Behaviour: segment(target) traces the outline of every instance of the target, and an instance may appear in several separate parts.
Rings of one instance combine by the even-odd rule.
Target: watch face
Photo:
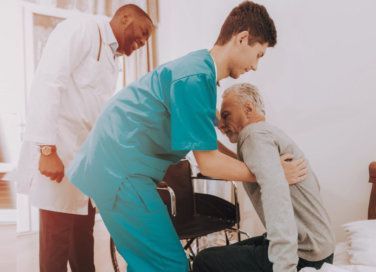
[[[51,146],[43,146],[41,149],[41,153],[46,156],[47,156],[51,155],[52,151],[52,150]]]

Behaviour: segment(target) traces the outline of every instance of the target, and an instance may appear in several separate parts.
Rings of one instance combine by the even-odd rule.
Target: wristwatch
[[[40,153],[45,156],[49,156],[53,153],[56,152],[56,147],[54,146],[47,145],[44,145],[40,146]]]

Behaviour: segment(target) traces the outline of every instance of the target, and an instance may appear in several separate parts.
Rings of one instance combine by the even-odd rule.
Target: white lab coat
[[[118,72],[118,67],[114,52],[117,47],[117,43],[107,18],[96,16],[82,16],[78,18],[70,18],[59,24],[51,34],[45,47],[32,84],[29,98],[25,136],[16,173],[17,188],[20,193],[29,193],[32,205],[41,209],[83,215],[88,213],[88,198],[84,195],[65,177],[60,184],[42,175],[38,170],[40,153],[38,144],[56,145],[58,154],[62,160],[66,169],[90,131],[105,102],[114,94]],[[101,34],[102,44],[100,48],[100,38],[98,26]],[[101,54],[98,60],[99,49]]]

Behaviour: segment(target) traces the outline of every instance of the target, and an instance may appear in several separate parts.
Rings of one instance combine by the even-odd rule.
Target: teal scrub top
[[[199,50],[173,61],[160,66],[140,79],[118,92],[108,103],[98,119],[94,127],[70,166],[67,174],[71,182],[87,195],[97,200],[112,202],[120,185],[124,180],[133,176],[143,176],[152,179],[156,182],[162,180],[169,165],[177,162],[185,156],[190,150],[217,150],[217,140],[214,126],[216,107],[216,76],[215,65],[208,50]]]

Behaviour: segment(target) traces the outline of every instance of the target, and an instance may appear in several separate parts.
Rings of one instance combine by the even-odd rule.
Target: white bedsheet
[[[299,271],[302,272],[356,272],[376,272],[376,267],[374,266],[355,265],[351,265],[349,260],[349,256],[347,252],[347,243],[343,242],[344,243],[339,243],[336,247],[334,255],[334,263],[333,265],[329,264],[324,264],[322,268],[318,270],[311,268],[305,268]]]
[[[305,268],[299,271],[302,272],[350,272],[376,272],[376,267],[371,266],[355,265],[338,265],[324,264],[320,270],[317,270],[313,268]]]

